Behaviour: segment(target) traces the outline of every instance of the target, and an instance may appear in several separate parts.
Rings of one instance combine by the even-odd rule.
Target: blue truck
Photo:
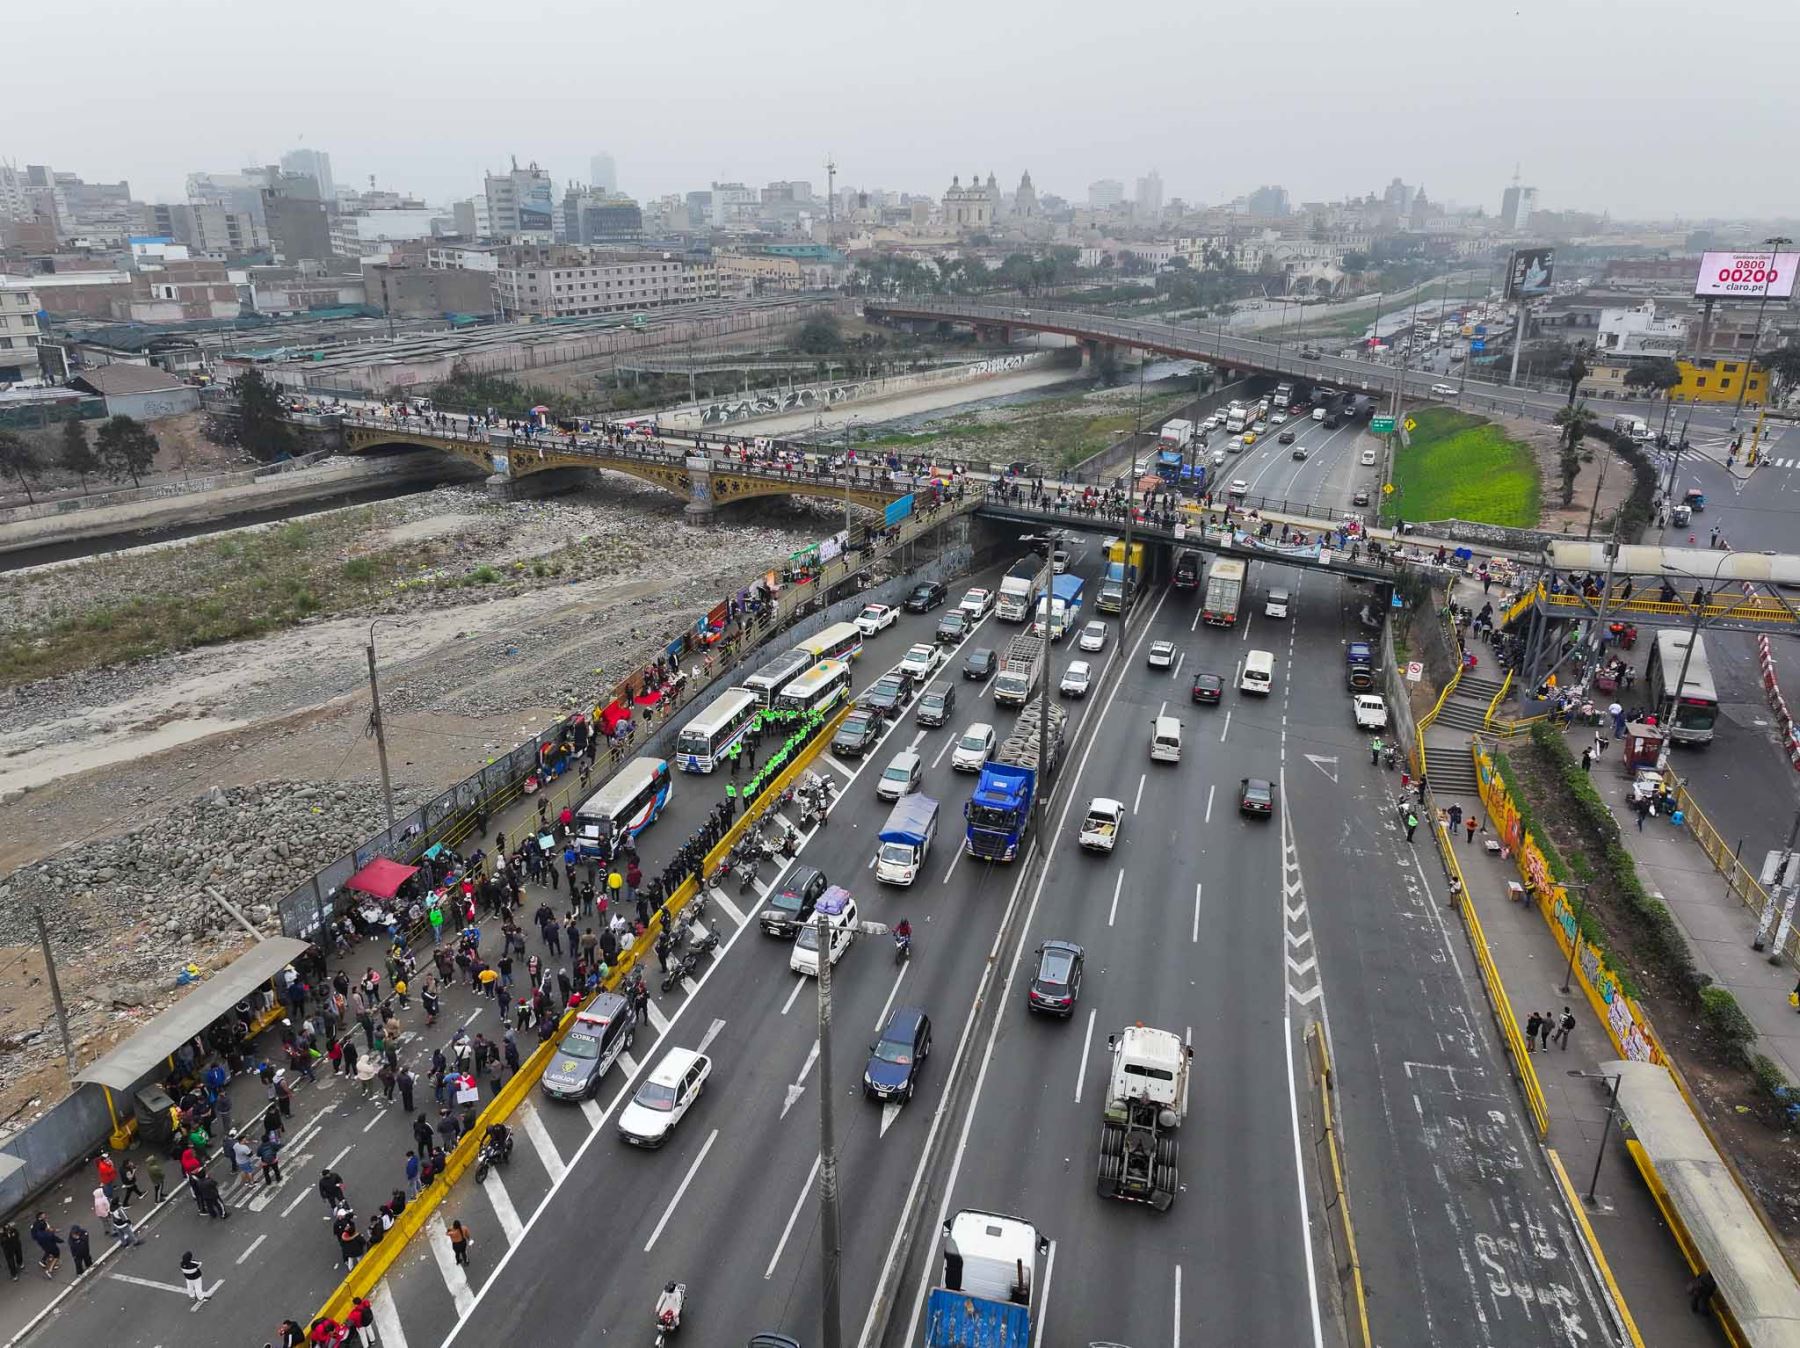
[[[1031,629],[1033,635],[1042,635],[1042,622],[1048,617],[1052,642],[1060,641],[1079,619],[1085,586],[1082,578],[1071,573],[1053,576],[1048,603],[1041,594],[1038,604],[1038,616]]]
[[[1181,478],[1184,465],[1184,451],[1180,448],[1161,447],[1157,450],[1154,467],[1157,475],[1166,483],[1173,484]]]
[[[943,1224],[942,1280],[929,1292],[924,1319],[924,1348],[1031,1348],[1034,1311],[1038,1310],[1037,1282],[1050,1246],[1031,1223],[1015,1217],[965,1209]]]
[[[1038,767],[1042,752],[1048,770],[1053,770],[1062,750],[1066,715],[1060,705],[1050,704],[1048,730],[1044,729],[1042,704],[1035,700],[1023,708],[1011,733],[983,768],[974,793],[965,806],[966,833],[965,846],[970,855],[986,860],[1010,862],[1018,856],[1030,826],[1033,806],[1039,788]],[[1048,733],[1047,747],[1042,737]]]

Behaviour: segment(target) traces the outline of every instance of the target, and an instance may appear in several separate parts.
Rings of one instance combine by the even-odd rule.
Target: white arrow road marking
[[[1297,961],[1290,955],[1284,955],[1285,962],[1292,973],[1298,976],[1302,976],[1312,971],[1316,966],[1316,957],[1309,956],[1303,961]]]
[[[1322,986],[1316,984],[1311,988],[1303,992],[1289,987],[1288,994],[1294,1001],[1302,1005],[1307,1005],[1319,999],[1322,993]]]
[[[794,1082],[787,1087],[787,1093],[780,1116],[784,1119],[792,1107],[805,1092],[805,1082],[818,1056],[820,1045],[816,1038],[812,1044],[805,1060]]]
[[[1339,780],[1337,771],[1338,757],[1306,753],[1305,758],[1326,775],[1334,784],[1338,784]]]
[[[880,1136],[884,1137],[890,1126],[900,1115],[903,1106],[900,1102],[889,1101],[883,1104],[882,1115],[880,1127]]]

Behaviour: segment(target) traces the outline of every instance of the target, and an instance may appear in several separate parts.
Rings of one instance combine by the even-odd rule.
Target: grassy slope
[[[1423,521],[1454,518],[1517,527],[1533,527],[1539,523],[1539,474],[1531,447],[1509,437],[1483,418],[1438,407],[1427,407],[1411,413],[1419,425],[1410,435],[1411,445],[1398,447],[1392,477],[1398,492],[1384,500],[1383,517]]]

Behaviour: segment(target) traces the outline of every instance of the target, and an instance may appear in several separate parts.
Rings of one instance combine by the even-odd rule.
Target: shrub
[[[470,575],[469,579],[472,583],[485,584],[497,583],[501,578],[499,574],[494,567],[485,564],[476,568]]]
[[[1786,1102],[1793,1098],[1793,1085],[1789,1082],[1782,1066],[1764,1054],[1756,1053],[1751,1056],[1751,1067],[1760,1088],[1778,1101]]]
[[[1757,1037],[1756,1029],[1728,989],[1713,985],[1700,990],[1700,1003],[1703,1022],[1721,1042],[1729,1047],[1740,1049],[1747,1048]]]
[[[345,579],[357,583],[366,583],[374,578],[376,570],[375,560],[367,557],[359,557],[348,560],[342,568]]]

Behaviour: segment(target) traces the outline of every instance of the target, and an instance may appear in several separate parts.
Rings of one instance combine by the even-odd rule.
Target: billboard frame
[[[1509,301],[1531,300],[1548,295],[1553,287],[1555,248],[1547,246],[1516,249],[1509,256],[1506,275],[1505,298]],[[1542,285],[1525,286],[1525,279],[1531,272],[1533,262],[1541,266],[1543,274]]]
[[[1696,278],[1694,296],[1703,299],[1764,299],[1766,268],[1772,261],[1775,277],[1767,283],[1766,297],[1770,299],[1788,300],[1793,296],[1795,275],[1800,272],[1800,252],[1783,251],[1777,248],[1710,250],[1702,253]],[[1720,279],[1722,273],[1726,275],[1742,270],[1745,276],[1741,280]],[[1746,269],[1737,264],[1756,263],[1765,270]],[[1709,275],[1713,286],[1708,286]]]

